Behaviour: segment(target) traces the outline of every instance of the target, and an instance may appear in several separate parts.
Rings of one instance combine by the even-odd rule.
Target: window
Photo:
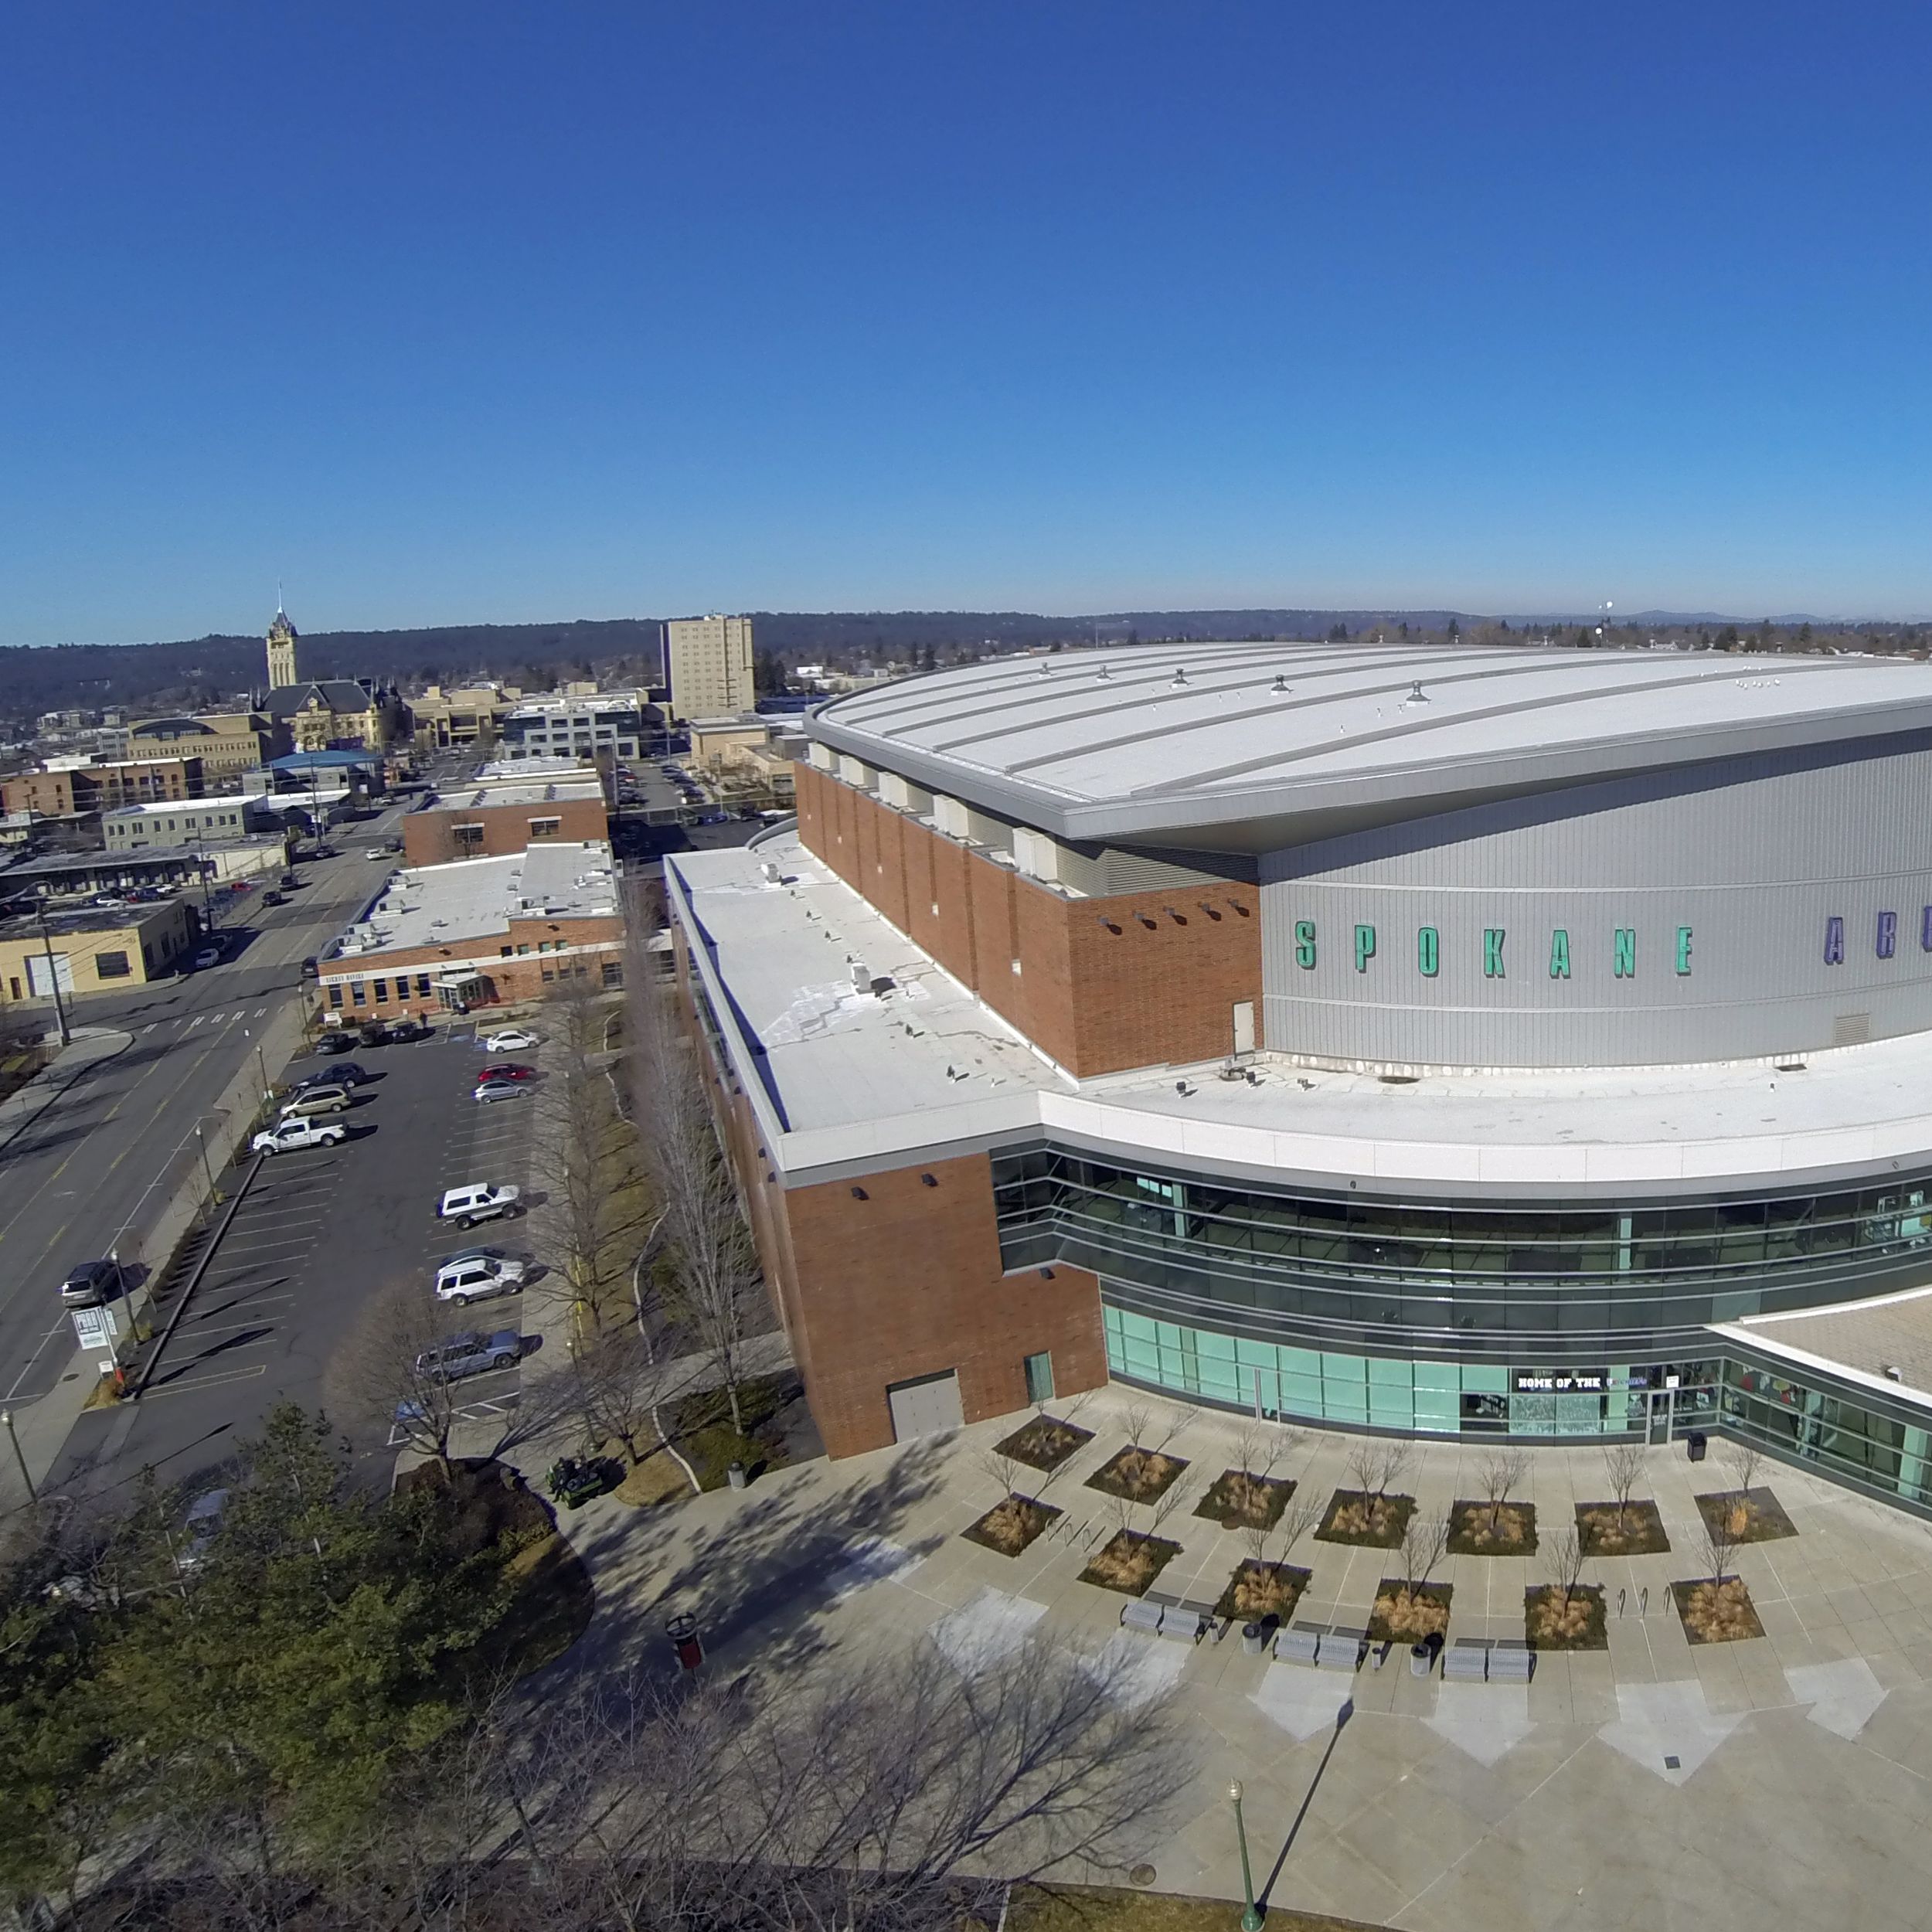
[[[125,951],[104,951],[97,954],[95,961],[97,977],[104,979],[131,976],[130,954]]]
[[[389,998],[389,985],[386,978],[377,978],[372,982],[376,1004],[387,1003]]]
[[[332,984],[328,988],[328,1003],[332,1009],[340,1009],[343,1004],[342,988],[339,984]]]
[[[607,961],[603,963],[601,969],[601,984],[606,988],[620,988],[623,984],[623,970],[621,962],[615,961]]]
[[[560,832],[561,824],[560,818],[550,817],[532,819],[529,821],[529,834],[532,838],[544,838],[557,836]]]
[[[418,998],[427,998],[430,996],[432,990],[430,976],[427,973],[418,973],[416,976],[416,989]]]
[[[500,947],[499,950],[500,956],[505,957],[512,957],[513,950],[511,945],[506,944]]]
[[[362,981],[352,982],[351,990],[352,1002],[354,1006],[359,1007],[367,1003],[366,987]]]
[[[515,950],[518,955],[525,955],[529,954],[531,949],[528,943],[519,943],[516,947]]]
[[[546,966],[543,968],[541,976],[543,982],[548,984],[554,982],[556,976],[552,968]]]

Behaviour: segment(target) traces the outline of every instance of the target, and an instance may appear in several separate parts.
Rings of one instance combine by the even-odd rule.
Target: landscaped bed
[[[1607,1650],[1604,1590],[1597,1586],[1574,1586],[1566,1593],[1553,1584],[1532,1587],[1525,1594],[1526,1637],[1531,1649],[1540,1651]]]
[[[1753,1543],[1794,1536],[1798,1532],[1769,1487],[1754,1487],[1742,1492],[1736,1491],[1696,1495],[1694,1500],[1707,1526],[1726,1529],[1730,1544]]]
[[[1029,1498],[1009,1495],[961,1533],[965,1539],[1008,1557],[1018,1556],[1062,1513],[1058,1509]]]
[[[1034,1418],[995,1446],[994,1455],[1006,1457],[1044,1473],[1052,1473],[1092,1439],[1092,1433],[1066,1421],[1043,1415]]]
[[[1454,1587],[1446,1583],[1426,1583],[1413,1591],[1406,1579],[1385,1578],[1380,1582],[1373,1605],[1369,1629],[1372,1641],[1416,1643],[1432,1634],[1447,1632]]]
[[[1243,1470],[1228,1469],[1215,1480],[1192,1513],[1197,1517],[1216,1521],[1223,1528],[1271,1529],[1278,1523],[1297,1487],[1293,1481],[1256,1475]]]
[[[1416,1506],[1412,1496],[1388,1495],[1376,1496],[1364,1492],[1338,1488],[1334,1492],[1322,1522],[1314,1532],[1315,1539],[1358,1546],[1388,1549],[1399,1546]]]
[[[1079,1580],[1131,1596],[1141,1597],[1153,1584],[1167,1564],[1180,1553],[1180,1545],[1168,1540],[1123,1529],[1092,1557]]]
[[[1587,1556],[1597,1557],[1665,1553],[1672,1548],[1655,1502],[1633,1502],[1621,1508],[1614,1502],[1580,1503],[1575,1506],[1578,1531]]]
[[[1673,1583],[1670,1588],[1687,1638],[1693,1645],[1738,1641],[1762,1637],[1764,1632],[1743,1579],[1733,1576],[1719,1583],[1706,1580]]]
[[[1284,1563],[1260,1563],[1251,1560],[1240,1563],[1216,1605],[1216,1615],[1244,1622],[1272,1617],[1285,1624],[1311,1577],[1310,1570]]]
[[[1140,1503],[1151,1502],[1165,1493],[1189,1465],[1185,1459],[1131,1446],[1120,1451],[1086,1481],[1086,1485],[1120,1499]]]
[[[1451,1505],[1447,1553],[1460,1556],[1524,1556],[1534,1553],[1537,1547],[1536,1509],[1533,1503],[1505,1502],[1493,1506],[1485,1501],[1457,1501]]]

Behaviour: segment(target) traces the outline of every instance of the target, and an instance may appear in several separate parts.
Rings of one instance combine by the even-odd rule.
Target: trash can
[[[672,1641],[681,1670],[688,1672],[695,1672],[703,1662],[703,1653],[695,1617],[687,1614],[672,1617],[667,1624],[667,1633]]]
[[[1264,1649],[1264,1634],[1262,1626],[1259,1621],[1250,1621],[1243,1624],[1241,1636],[1243,1654],[1252,1656],[1262,1655]]]
[[[1411,1645],[1410,1654],[1410,1665],[1412,1675],[1419,1678],[1427,1678],[1430,1673],[1433,1664],[1433,1654],[1425,1642]]]
[[[1690,1431],[1685,1437],[1688,1460],[1692,1463],[1699,1463],[1706,1459],[1707,1447],[1706,1435],[1702,1431]]]
[[[745,1465],[740,1461],[734,1461],[727,1466],[727,1479],[729,1485],[733,1490],[743,1490],[747,1487],[748,1477]]]

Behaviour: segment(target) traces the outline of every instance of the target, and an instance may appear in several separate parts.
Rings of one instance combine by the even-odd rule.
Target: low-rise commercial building
[[[646,729],[645,702],[636,690],[589,694],[575,693],[525,700],[502,719],[500,730],[502,758],[509,760],[569,756],[586,762],[600,757],[626,760],[640,756]]]
[[[544,776],[533,782],[514,777],[486,778],[408,816],[403,825],[404,851],[410,864],[418,866],[515,854],[534,844],[603,841],[609,835],[604,788],[594,770],[571,765],[555,777]]]
[[[76,817],[142,803],[181,801],[200,795],[205,781],[202,759],[192,757],[93,763],[83,760],[49,760],[43,767],[0,780],[0,804],[8,812],[26,812],[41,818]]]
[[[117,991],[160,977],[174,969],[196,937],[197,926],[188,903],[179,898],[121,909],[82,908],[31,914],[0,919],[0,984],[10,1001],[74,994]]]
[[[502,721],[519,706],[523,695],[519,687],[488,682],[446,689],[439,684],[429,684],[423,693],[406,700],[418,747],[444,749],[453,746],[492,745],[500,736]]]
[[[201,761],[206,791],[233,790],[293,747],[287,727],[258,710],[151,717],[128,728],[125,757],[133,762],[194,757]]]
[[[466,1012],[540,998],[563,982],[579,982],[600,989],[622,985],[624,935],[611,849],[600,841],[533,846],[513,855],[404,869],[393,876],[377,904],[337,941],[320,965],[318,995],[325,1018],[342,1022],[447,1011]]]
[[[155,845],[236,842],[253,835],[281,830],[284,823],[276,808],[277,802],[264,794],[245,794],[210,799],[132,805],[104,814],[101,822],[104,846],[110,853]],[[286,802],[299,807],[301,798],[294,796]]]

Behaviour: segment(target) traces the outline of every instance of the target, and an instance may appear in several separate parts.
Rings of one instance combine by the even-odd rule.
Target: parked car
[[[383,861],[390,855],[386,847],[379,845],[367,849],[362,855],[366,861]]]
[[[284,896],[280,891],[270,889],[263,893],[262,903],[265,906],[278,906],[286,903]]]
[[[70,1271],[59,1291],[63,1305],[70,1308],[91,1308],[100,1306],[120,1293],[123,1284],[121,1272],[116,1260],[107,1259],[83,1262]]]
[[[284,890],[295,889],[301,883],[297,873],[291,870],[284,872],[280,879],[280,886]]]
[[[257,1134],[250,1142],[251,1151],[267,1155],[338,1143],[346,1138],[346,1129],[338,1122],[294,1115],[284,1117],[274,1126]]]
[[[362,1025],[359,1030],[359,1042],[364,1047],[374,1048],[389,1043],[390,1037],[389,1028],[385,1021],[372,1020]]]
[[[300,1077],[291,1083],[291,1094],[324,1084],[338,1084],[352,1088],[369,1081],[374,1077],[356,1061],[342,1061],[326,1069],[315,1069]]]
[[[524,1096],[530,1090],[525,1083],[512,1080],[490,1080],[487,1076],[478,1081],[473,1090],[473,1099],[481,1103]]]
[[[449,1257],[438,1267],[434,1291],[437,1299],[465,1306],[474,1300],[520,1292],[527,1273],[527,1264],[494,1248],[476,1248]]]
[[[498,1081],[519,1082],[532,1080],[538,1077],[537,1070],[526,1063],[506,1062],[487,1067],[481,1075],[479,1083]]]
[[[294,1097],[282,1109],[283,1118],[293,1115],[308,1117],[347,1111],[353,1099],[352,1087],[332,1080],[307,1087]]]
[[[511,1216],[519,1211],[520,1189],[515,1185],[487,1182],[468,1184],[445,1191],[436,1209],[439,1218],[454,1221],[465,1229],[483,1219]]]
[[[420,1352],[414,1360],[414,1371],[418,1376],[438,1382],[448,1382],[512,1366],[522,1358],[523,1338],[518,1330],[505,1330],[489,1333],[465,1332],[449,1336]]]
[[[486,1051],[494,1053],[532,1049],[539,1044],[539,1037],[533,1032],[522,1028],[512,1027],[500,1029],[482,1037],[481,1044]]]
[[[213,968],[221,963],[223,954],[221,948],[215,945],[199,949],[193,957],[192,965],[196,970],[203,970]]]
[[[305,980],[313,980],[318,978],[318,959],[313,955],[304,958],[301,964],[300,977]]]
[[[183,1521],[184,1541],[174,1558],[179,1570],[192,1570],[204,1561],[222,1526],[229,1491],[222,1488],[204,1493],[189,1508]]]
[[[325,1056],[337,1055],[352,1051],[355,1043],[346,1031],[337,1028],[323,1031],[317,1041],[315,1049],[317,1053]]]

